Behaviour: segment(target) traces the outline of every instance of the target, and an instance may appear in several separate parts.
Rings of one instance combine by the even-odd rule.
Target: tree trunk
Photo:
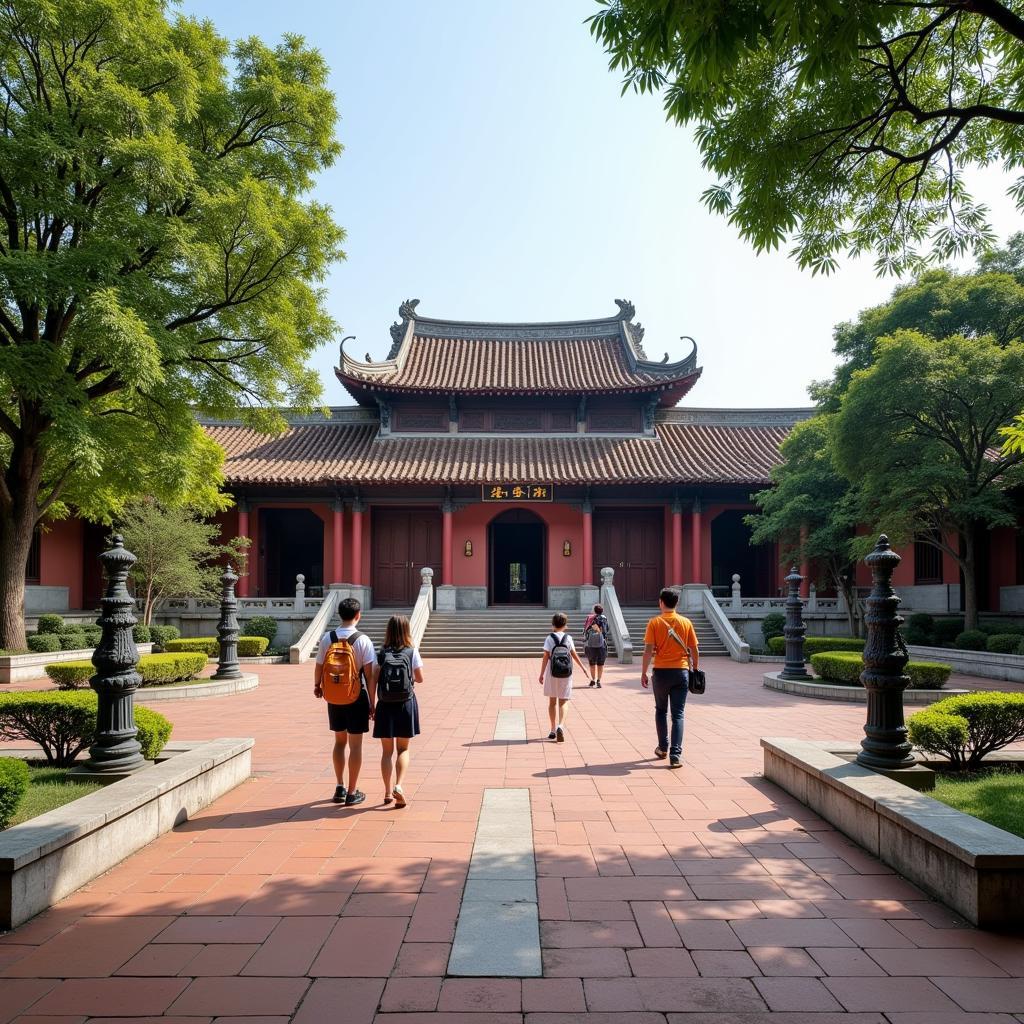
[[[963,577],[965,621],[965,630],[972,630],[977,628],[978,622],[978,606],[976,560],[976,549],[974,527],[973,523],[968,525],[962,532],[963,544],[963,555],[961,561],[961,566]]]
[[[18,501],[9,513],[0,515],[0,649],[24,649],[26,645],[24,605],[25,589],[25,574],[36,522],[35,508],[35,493],[31,502]]]

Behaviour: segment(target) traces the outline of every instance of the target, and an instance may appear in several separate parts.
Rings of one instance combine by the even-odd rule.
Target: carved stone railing
[[[318,611],[298,641],[289,648],[289,663],[296,664],[306,661],[333,619],[336,613],[341,593],[339,590],[328,590],[321,603]]]
[[[410,625],[414,647],[419,647],[421,643],[429,621],[430,613],[433,609],[434,603],[433,570],[429,567],[422,567],[421,572],[421,585],[417,599],[410,617]]]
[[[632,643],[629,633],[617,596],[614,585],[614,568],[606,567],[601,570],[601,603],[603,604],[617,652],[620,664],[632,664]]]
[[[702,592],[702,605],[704,614],[727,649],[731,658],[741,662],[750,662],[750,646],[737,633],[724,610],[708,588]]]

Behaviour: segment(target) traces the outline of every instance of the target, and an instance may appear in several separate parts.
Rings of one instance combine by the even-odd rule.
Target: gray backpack
[[[587,629],[585,641],[585,648],[591,650],[602,650],[606,645],[606,633],[608,626],[607,620],[603,614],[595,617]]]

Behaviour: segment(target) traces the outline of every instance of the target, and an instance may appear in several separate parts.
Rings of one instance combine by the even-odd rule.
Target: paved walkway
[[[265,666],[260,690],[232,697],[163,704],[179,739],[255,735],[254,779],[48,912],[0,939],[0,1024],[69,1024],[116,1019],[265,1024],[520,1024],[712,1024],[1010,1024],[1024,1021],[1024,941],[972,930],[759,776],[761,735],[858,739],[864,707],[813,702],[767,691],[759,684],[763,666],[710,661],[708,693],[688,705],[685,767],[672,773],[653,757],[652,699],[637,684],[637,670],[610,666],[603,690],[576,690],[565,744],[544,741],[548,727],[533,660],[430,662],[420,694],[425,733],[414,743],[408,809],[384,808],[373,742],[368,740],[361,786],[370,798],[359,808],[341,809],[328,802],[333,787],[324,707],[312,699],[309,667]],[[537,979],[444,977],[485,789],[529,789],[537,870],[543,976]],[[523,710],[530,742],[494,739],[497,715],[502,709]],[[507,675],[522,676],[524,697],[500,696]]]

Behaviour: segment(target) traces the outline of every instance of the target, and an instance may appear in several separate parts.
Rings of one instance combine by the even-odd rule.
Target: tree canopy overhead
[[[964,168],[1000,160],[1011,171],[1024,165],[1024,4],[981,0],[597,0],[602,9],[590,18],[590,29],[611,56],[611,68],[624,74],[624,89],[662,93],[669,118],[694,126],[704,164],[719,180],[702,195],[708,207],[728,217],[759,252],[788,244],[800,265],[818,273],[834,270],[838,255],[874,252],[878,271],[898,273],[930,261],[985,248],[993,239],[987,208],[975,202],[963,184]],[[1024,207],[1024,175],[1010,190],[1019,206]]]
[[[319,397],[319,384],[306,359],[334,331],[317,284],[340,253],[343,234],[327,208],[304,197],[319,170],[331,164],[341,149],[334,136],[337,114],[323,58],[294,35],[272,48],[254,37],[229,45],[208,21],[167,17],[163,0],[8,0],[0,5],[0,646],[20,646],[22,575],[34,526],[70,504],[89,517],[107,518],[138,493],[209,508],[218,506],[221,454],[196,423],[195,412],[246,416],[254,425],[271,429],[278,421],[275,405],[309,406]]]

